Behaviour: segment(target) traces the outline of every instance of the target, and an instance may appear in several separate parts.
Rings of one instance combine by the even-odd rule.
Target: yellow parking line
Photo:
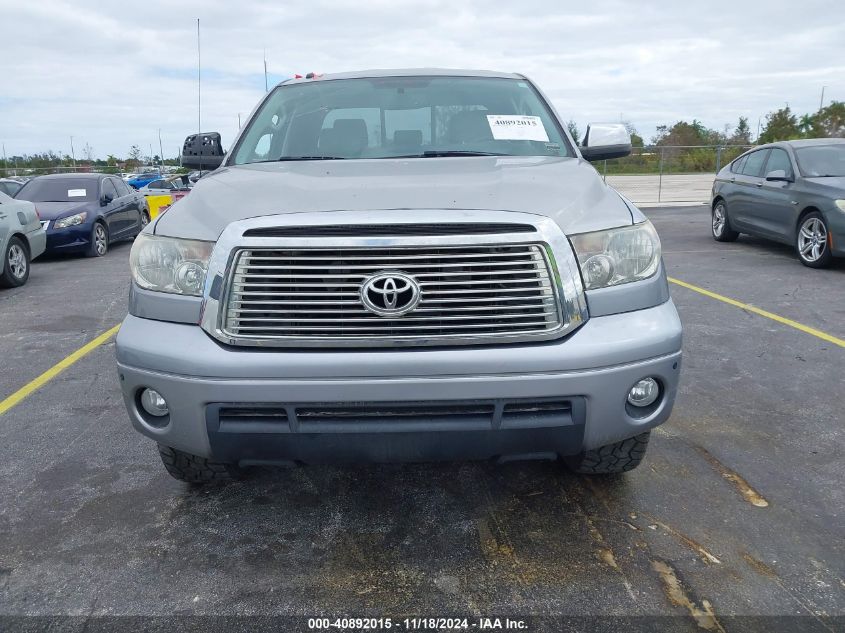
[[[91,341],[62,360],[21,388],[0,402],[0,416],[18,404],[66,369],[80,360],[113,337],[119,329],[119,324],[101,334]]]
[[[845,347],[845,340],[836,337],[827,333],[792,320],[716,293],[674,278],[669,277],[670,282],[688,289],[703,295],[756,314],[809,334],[825,341],[832,343],[841,347]]]

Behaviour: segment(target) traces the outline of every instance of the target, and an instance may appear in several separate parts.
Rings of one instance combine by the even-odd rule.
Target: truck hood
[[[604,183],[594,168],[583,159],[552,157],[510,157],[383,159],[277,162],[225,167],[199,181],[190,195],[177,202],[159,219],[154,228],[156,234],[181,238],[215,241],[228,224],[234,221],[266,215],[351,210],[385,210],[385,219],[419,209],[519,211],[550,217],[569,235],[633,224],[632,211],[617,193]]]

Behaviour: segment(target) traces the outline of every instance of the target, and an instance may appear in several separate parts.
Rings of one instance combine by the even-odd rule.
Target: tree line
[[[144,155],[138,145],[132,145],[123,159],[111,154],[107,155],[105,159],[95,158],[93,148],[86,144],[80,157],[75,157],[66,153],[60,154],[52,150],[39,153],[4,157],[0,155],[0,170],[23,172],[30,170],[44,171],[55,168],[71,168],[96,170],[107,173],[117,173],[123,171],[133,171],[145,165],[164,165],[177,166],[181,163],[179,157],[162,159],[157,155]]]
[[[709,171],[733,159],[750,145],[786,140],[832,137],[845,138],[845,101],[833,101],[815,113],[795,114],[788,105],[766,115],[765,124],[752,142],[752,131],[747,117],[740,117],[733,130],[728,124],[721,130],[707,128],[701,121],[694,119],[690,122],[682,120],[670,125],[658,125],[648,147],[631,122],[623,121],[631,135],[633,148],[641,148],[630,157],[607,162],[615,173],[643,173],[656,172],[668,163],[677,171]],[[157,155],[145,157],[138,145],[132,145],[124,159],[109,154],[105,159],[94,158],[93,148],[86,144],[79,159],[67,154],[60,155],[51,150],[42,153],[4,158],[0,156],[0,169],[7,170],[47,169],[58,167],[71,167],[96,168],[102,171],[132,171],[145,164],[179,165],[179,157],[161,160]],[[580,142],[580,132],[575,121],[569,121],[567,126],[576,143]]]

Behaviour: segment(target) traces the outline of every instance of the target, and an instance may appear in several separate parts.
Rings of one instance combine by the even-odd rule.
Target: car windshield
[[[26,183],[16,194],[15,198],[36,202],[75,202],[92,201],[97,199],[98,192],[97,180],[93,178],[82,178],[64,177],[62,178],[36,178]]]
[[[291,160],[388,158],[397,157],[427,158],[446,155],[573,156],[573,151],[548,106],[528,81],[508,78],[411,76],[315,81],[278,86],[247,125],[233,153],[233,164]]]
[[[795,150],[797,161],[803,177],[845,177],[845,143],[841,144],[822,145],[799,148]]]

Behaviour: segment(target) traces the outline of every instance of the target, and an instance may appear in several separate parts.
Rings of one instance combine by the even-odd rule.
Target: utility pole
[[[762,115],[758,117],[758,122],[756,139],[755,142],[759,143],[759,139],[761,130],[761,125]]]
[[[163,148],[161,136],[161,130],[159,127],[158,132],[159,141],[160,149],[160,161],[159,166],[160,164],[159,170],[160,176],[161,174],[161,166],[163,163],[164,157],[163,152]]]
[[[71,134],[70,138],[70,142],[72,158],[74,170],[76,170],[76,164],[74,148],[73,143],[73,137]]]
[[[826,86],[822,86],[819,110],[820,113],[823,108],[824,96],[824,94]]]
[[[201,57],[200,34],[200,19],[197,17],[197,43],[198,65],[198,138],[197,140],[201,142]],[[200,159],[199,171],[202,172],[202,164]]]

